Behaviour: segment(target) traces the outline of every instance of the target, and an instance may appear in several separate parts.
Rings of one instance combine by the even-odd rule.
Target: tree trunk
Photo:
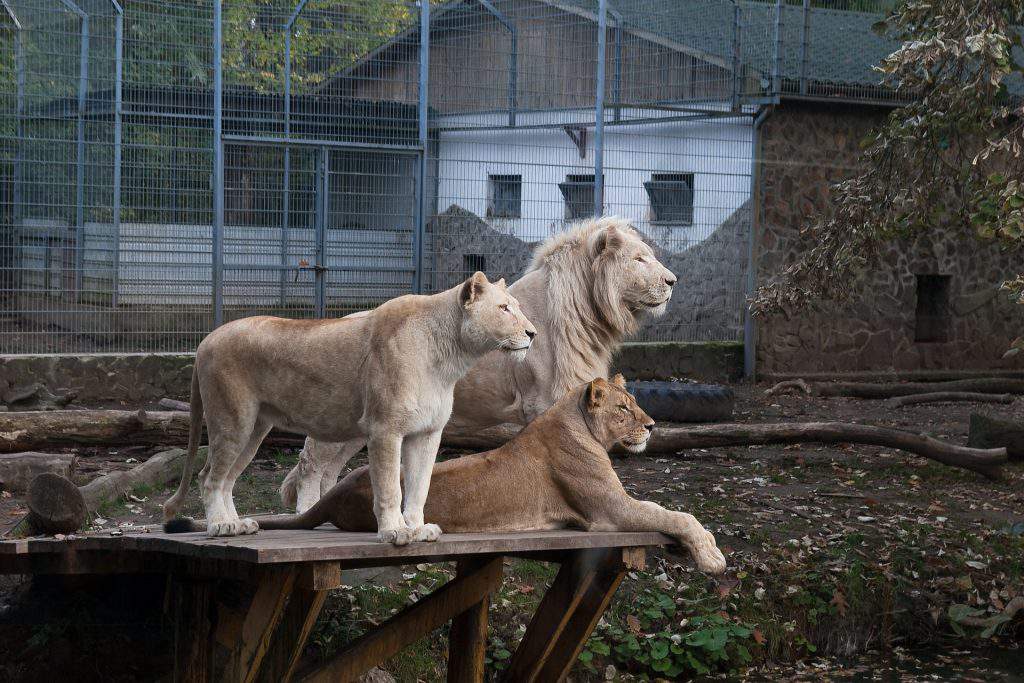
[[[0,413],[0,453],[33,450],[56,446],[70,446],[88,444],[117,445],[121,444],[167,446],[185,446],[188,440],[190,413],[173,411],[61,410]],[[273,431],[268,438],[271,442],[300,442],[302,438]]]
[[[908,395],[891,398],[885,402],[888,407],[899,407],[912,404],[944,402],[971,402],[1011,404],[1016,398],[1011,394],[995,394],[971,392],[960,392],[950,391]]]
[[[940,382],[877,383],[859,382],[806,382],[802,380],[787,380],[776,385],[767,391],[768,395],[779,393],[786,389],[799,388],[803,391],[826,397],[850,397],[866,399],[882,399],[917,394],[954,391],[993,394],[1024,394],[1024,380],[1008,378],[979,378]]]
[[[80,488],[84,500],[89,509],[95,511],[105,502],[115,498],[141,485],[158,486],[179,481],[182,474],[184,459],[186,451],[180,447],[157,453],[144,462],[128,470],[117,471],[98,478]],[[200,449],[196,459],[202,461],[205,457],[205,449]],[[201,461],[194,472],[203,465]]]
[[[0,488],[12,492],[25,492],[34,478],[44,472],[50,472],[65,477],[70,477],[76,458],[75,454],[58,454],[35,452],[23,452],[8,454],[0,454]]]
[[[751,424],[714,424],[689,427],[656,427],[648,443],[647,453],[669,454],[688,449],[716,447],[815,442],[822,443],[857,443],[882,446],[903,450],[949,465],[975,471],[994,479],[1000,477],[1000,465],[1007,460],[1005,448],[981,449],[960,446],[943,442],[921,434],[889,428],[840,422],[810,422],[805,423]],[[448,446],[479,449],[493,448],[511,439],[519,430],[519,426],[507,424],[485,429],[462,430],[450,428],[445,430],[443,444]]]
[[[1012,421],[978,413],[973,413],[970,418],[969,438],[968,442],[971,447],[984,448],[1005,447],[1010,460],[1024,460],[1024,423]]]

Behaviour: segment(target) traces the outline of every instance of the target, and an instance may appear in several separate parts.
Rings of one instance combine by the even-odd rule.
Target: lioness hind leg
[[[693,515],[668,510],[653,502],[635,500],[627,496],[622,502],[611,507],[610,511],[615,530],[626,531],[658,531],[674,538],[689,551],[699,569],[710,574],[720,574],[726,570],[726,562],[724,556],[717,546],[714,536],[703,527]]]
[[[256,416],[249,418],[223,410],[219,415],[207,410],[207,420],[209,435],[209,449],[201,483],[201,495],[206,515],[209,536],[232,536],[246,533],[235,512],[227,483],[239,458],[251,440]],[[229,495],[225,501],[225,490]]]
[[[337,475],[351,457],[365,444],[365,440],[354,440],[357,447],[350,451],[350,445],[354,442],[326,442],[307,437],[305,441],[296,466],[289,472],[282,484],[280,491],[282,502],[289,507],[294,507],[297,513],[303,513],[315,504],[337,481]]]
[[[405,488],[404,518],[407,525],[413,532],[413,541],[437,541],[441,534],[441,528],[436,524],[424,524],[424,508],[428,493],[433,468],[441,437],[441,431],[407,436],[402,447],[402,469]]]
[[[412,533],[406,524],[401,512],[402,497],[400,464],[401,460],[402,436],[394,434],[380,434],[371,436],[368,442],[369,470],[373,495],[373,509],[378,525],[378,541],[398,545],[405,545],[412,541]]]

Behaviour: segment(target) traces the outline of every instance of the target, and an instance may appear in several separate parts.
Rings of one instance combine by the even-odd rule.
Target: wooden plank
[[[271,641],[270,648],[264,658],[258,678],[261,683],[286,683],[292,679],[307,642],[328,594],[325,590],[310,590],[298,583],[290,596],[283,616]]]
[[[555,681],[564,679],[587,638],[603,612],[624,574],[623,553],[621,549],[578,550],[569,561],[565,562],[541,602],[529,626],[502,679],[511,682]]]
[[[485,595],[482,599],[460,614],[454,617],[450,630],[447,675],[447,683],[481,683],[484,679],[484,665],[487,640],[489,595]],[[457,577],[463,577],[481,569],[489,560],[474,558],[459,560],[457,567]]]
[[[479,602],[500,584],[502,573],[502,558],[496,557],[483,564],[476,570],[454,579],[430,595],[396,615],[377,628],[358,639],[321,666],[301,676],[300,680],[314,682],[354,681],[367,670],[392,656],[409,644],[426,635]]]
[[[403,547],[377,543],[375,534],[342,532],[326,526],[315,530],[285,531],[263,531],[252,536],[209,538],[202,532],[169,535],[155,529],[144,533],[126,533],[122,536],[86,535],[61,541],[50,538],[39,538],[0,542],[0,556],[45,553],[63,553],[93,550],[152,552],[207,559],[270,564],[321,561],[371,560],[378,564],[438,561],[465,555],[490,554],[611,547],[663,545],[673,542],[668,537],[652,532],[586,532],[571,530],[539,531],[504,534],[498,533],[446,534],[436,543],[414,543]]]
[[[218,604],[217,640],[228,647],[229,653],[221,680],[249,683],[255,680],[263,659],[270,646],[270,640],[284,612],[285,605],[293,589],[299,572],[297,568],[288,568],[267,573],[259,583],[250,601],[240,610],[228,605]]]

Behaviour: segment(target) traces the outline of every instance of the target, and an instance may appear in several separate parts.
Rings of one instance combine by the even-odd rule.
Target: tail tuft
[[[163,528],[164,532],[170,534],[187,533],[205,530],[191,518],[177,517],[164,523]]]

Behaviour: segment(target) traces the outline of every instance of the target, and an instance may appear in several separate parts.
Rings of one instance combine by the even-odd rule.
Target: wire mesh
[[[513,279],[521,273],[535,244],[597,209],[629,218],[681,279],[668,314],[643,328],[640,340],[742,340],[744,290],[752,216],[753,120],[760,107],[788,96],[825,100],[893,100],[870,67],[893,46],[870,30],[886,2],[675,0],[458,0],[422,5],[404,0],[242,0],[222,4],[220,64],[214,62],[215,2],[201,0],[6,0],[0,19],[0,347],[3,353],[189,351],[218,321],[259,314],[305,317],[342,315],[411,291],[436,291],[452,286],[474,270]]]

